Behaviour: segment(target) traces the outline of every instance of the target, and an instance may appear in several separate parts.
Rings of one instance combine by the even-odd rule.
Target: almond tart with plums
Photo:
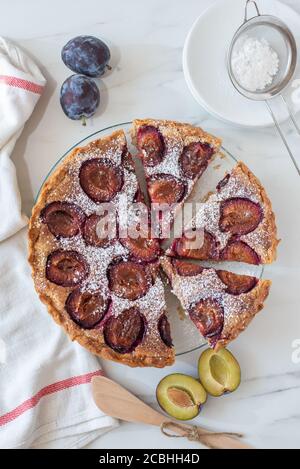
[[[117,131],[109,136],[91,143],[85,147],[76,149],[66,158],[45,183],[32,213],[29,231],[29,258],[36,290],[56,322],[62,326],[71,338],[99,356],[132,366],[149,366],[162,367],[174,363],[174,353],[166,311],[164,289],[159,273],[160,246],[157,240],[149,238],[119,239],[117,229],[114,235],[99,236],[100,221],[103,214],[100,209],[105,203],[112,203],[118,213],[122,197],[126,196],[129,208],[142,199],[131,156],[128,151],[124,131]]]
[[[261,183],[247,167],[244,163],[239,162],[233,169],[218,185],[215,193],[209,195],[207,199],[200,207],[191,223],[191,230],[186,230],[184,235],[180,238],[175,239],[167,253],[168,255],[183,258],[202,260],[225,261],[234,261],[252,264],[269,264],[275,260],[278,242],[275,218],[270,201]],[[199,249],[190,249],[197,234],[197,230],[203,231],[204,239],[202,245]]]
[[[132,366],[149,366],[162,367],[173,364],[175,355],[166,309],[164,286],[160,277],[160,263],[168,275],[173,288],[191,319],[212,347],[224,346],[239,334],[262,307],[269,290],[270,282],[219,270],[208,269],[183,262],[181,257],[209,260],[238,260],[253,264],[272,262],[275,258],[277,245],[275,220],[269,199],[260,183],[242,162],[219,184],[216,193],[209,196],[196,220],[196,227],[205,228],[203,250],[192,250],[184,237],[176,240],[163,258],[160,242],[148,233],[146,237],[120,236],[124,223],[134,225],[142,207],[136,208],[136,203],[145,204],[123,131],[116,131],[109,136],[93,142],[85,147],[75,149],[56,169],[44,185],[32,213],[29,230],[29,258],[36,290],[56,322],[62,326],[71,338],[99,356]],[[167,121],[145,119],[133,121],[132,135],[144,164],[151,202],[181,205],[190,194],[194,185],[220,147],[220,140],[191,125]],[[106,204],[110,204],[117,216],[116,228],[102,231]],[[129,212],[128,220],[121,219],[125,201]],[[175,212],[169,211],[169,222],[175,217]]]
[[[261,280],[254,277],[211,268],[203,267],[190,261],[181,260],[165,256],[161,260],[161,264],[170,282],[173,293],[178,297],[185,312],[195,324],[200,333],[208,342],[210,346],[217,350],[225,346],[234,339],[243,331],[258,312],[263,308],[264,302],[269,293],[271,282],[267,280]]]

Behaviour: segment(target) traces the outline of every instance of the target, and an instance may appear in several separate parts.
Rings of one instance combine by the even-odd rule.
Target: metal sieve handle
[[[256,1],[252,0],[247,0],[245,7],[245,11],[244,22],[245,24],[251,18],[248,18],[248,6],[252,3],[254,4],[257,14],[256,16],[261,16],[260,13],[259,9],[257,5]]]
[[[265,102],[272,117],[275,125],[282,140],[285,146],[294,165],[297,171],[299,176],[300,176],[300,170],[298,166],[294,156],[286,138],[274,113],[268,101],[266,100]],[[294,123],[294,116],[292,120],[297,130],[299,131],[297,126],[296,121]],[[287,107],[291,118],[292,115],[288,106]],[[282,95],[281,96],[285,103],[286,102]]]

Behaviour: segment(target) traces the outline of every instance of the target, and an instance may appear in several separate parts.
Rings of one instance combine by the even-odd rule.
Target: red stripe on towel
[[[42,94],[43,89],[44,87],[30,81],[15,77],[12,76],[0,75],[0,84],[1,82],[9,86],[20,88],[37,94]]]
[[[37,405],[42,398],[48,395],[76,386],[84,384],[89,383],[94,376],[102,376],[105,374],[100,370],[94,372],[65,379],[49,385],[43,388],[35,395],[28,399],[11,411],[1,416],[0,417],[0,427],[10,422]]]

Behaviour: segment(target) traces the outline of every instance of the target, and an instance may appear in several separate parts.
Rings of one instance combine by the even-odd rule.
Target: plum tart
[[[180,207],[189,196],[196,182],[205,171],[214,154],[218,151],[221,145],[221,140],[205,132],[200,128],[188,124],[165,120],[143,119],[133,120],[132,139],[138,150],[138,155],[142,161],[147,181],[147,185],[150,202],[154,204],[165,204],[170,207],[165,209],[163,215],[159,220],[159,235],[164,238],[163,232],[168,234],[169,228]]]
[[[267,280],[260,280],[251,276],[237,274],[212,268],[206,268],[188,261],[166,257],[161,258],[161,264],[170,282],[173,293],[178,297],[186,313],[194,323],[201,334],[215,350],[219,350],[233,340],[245,329],[256,314],[263,308],[264,302],[269,293],[271,282]]]
[[[270,201],[262,185],[244,163],[239,162],[233,169],[218,185],[215,193],[211,194],[201,206],[191,223],[191,232],[187,229],[181,238],[175,239],[167,253],[171,256],[201,260],[230,261],[244,262],[250,264],[269,264],[275,260],[278,242],[275,218]],[[193,249],[193,240],[197,235],[197,229],[204,233],[202,246],[197,249]]]
[[[221,269],[205,268],[182,259],[213,260],[236,260],[252,264],[269,263],[275,259],[277,244],[275,218],[267,194],[257,179],[243,163],[239,163],[219,184],[215,193],[210,195],[202,205],[192,224],[193,230],[202,230],[203,244],[196,250],[191,244],[195,231],[174,241],[164,257],[158,236],[150,230],[148,212],[123,131],[117,131],[84,147],[75,149],[55,170],[44,185],[33,210],[29,228],[29,259],[36,290],[56,322],[62,326],[69,336],[96,355],[131,366],[147,366],[162,367],[173,364],[175,355],[166,308],[164,287],[160,274],[161,265],[169,278],[174,292],[180,300],[187,314],[212,347],[218,349],[237,337],[261,308],[269,292],[270,282],[243,275],[238,275]],[[171,224],[178,208],[187,198],[221,144],[220,140],[191,125],[168,121],[147,119],[133,121],[132,136],[143,162],[150,202],[168,205],[167,217],[159,218],[161,231],[164,222]],[[146,209],[146,231],[133,237],[128,230],[124,236],[123,229],[139,224],[139,215]],[[114,223],[107,217],[108,205],[114,216]],[[128,215],[124,218],[123,210],[126,205]]]
[[[93,142],[85,147],[75,149],[52,174],[43,187],[32,213],[29,231],[29,256],[36,290],[56,322],[62,326],[71,338],[99,356],[132,366],[152,366],[161,367],[172,364],[174,360],[174,352],[166,310],[163,285],[159,275],[159,264],[160,246],[157,240],[149,238],[119,239],[117,229],[113,236],[107,235],[108,229],[101,237],[98,230],[103,213],[99,209],[108,202],[114,206],[118,215],[122,197],[126,195],[129,211],[135,201],[142,199],[131,156],[128,152],[125,135],[121,130],[108,137]]]

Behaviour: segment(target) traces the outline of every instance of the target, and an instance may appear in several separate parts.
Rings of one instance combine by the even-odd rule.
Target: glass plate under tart
[[[199,332],[195,326],[189,318],[185,316],[184,312],[178,300],[172,293],[169,285],[165,281],[166,300],[169,320],[171,325],[173,342],[175,347],[176,356],[178,356],[194,351],[206,345],[206,340],[200,336]],[[225,173],[231,171],[238,161],[229,151],[222,147],[220,152],[216,154],[203,175],[196,184],[190,197],[189,202],[194,201],[198,202],[204,200],[208,193],[214,191],[218,182],[224,177]],[[113,125],[92,133],[75,144],[64,153],[51,168],[44,181],[37,195],[37,199],[42,187],[52,173],[62,161],[65,158],[76,148],[85,146],[94,140],[110,135],[112,132],[123,129],[127,138],[129,150],[133,156],[135,162],[137,175],[143,192],[146,194],[146,185],[142,167],[139,160],[135,156],[137,152],[136,148],[132,146],[130,134],[131,122],[125,122]],[[237,273],[256,276],[261,279],[263,272],[263,266],[254,266],[236,263],[226,262],[222,264],[222,269],[227,269]],[[218,268],[218,263],[214,262],[201,262],[202,265]],[[171,243],[172,238],[164,243],[167,245]]]

